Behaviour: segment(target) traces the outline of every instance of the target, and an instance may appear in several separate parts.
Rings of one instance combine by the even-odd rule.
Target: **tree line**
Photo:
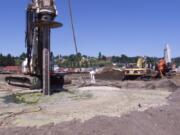
[[[15,57],[11,56],[11,54],[6,55],[0,54],[0,66],[11,66],[15,65]]]
[[[85,55],[83,55],[80,53],[76,54],[78,55],[73,54],[65,56],[58,55],[54,57],[54,64],[58,65],[61,67],[98,67],[96,66],[100,67],[108,65],[112,65],[114,63],[120,64],[135,63],[137,62],[138,56],[133,57],[129,57],[129,56],[122,54],[124,55],[108,57],[99,53],[97,57],[93,57]],[[19,56],[13,56],[10,54],[5,55],[1,54],[0,55],[0,66],[20,66],[25,59],[27,54],[23,53]],[[146,57],[147,63],[155,64],[159,59],[158,57]],[[172,60],[177,66],[180,66],[180,57],[177,57]]]
[[[3,55],[1,52],[0,55],[0,66],[20,66],[23,61],[26,57],[26,55],[27,54],[23,53],[19,56],[15,56],[17,57],[10,55],[12,54]]]

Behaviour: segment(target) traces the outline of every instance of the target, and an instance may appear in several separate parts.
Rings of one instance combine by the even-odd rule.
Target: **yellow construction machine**
[[[142,57],[139,57],[136,64],[134,65],[132,65],[124,69],[124,80],[133,79],[133,80],[136,79],[151,79],[152,77],[152,70],[146,67],[146,58]]]

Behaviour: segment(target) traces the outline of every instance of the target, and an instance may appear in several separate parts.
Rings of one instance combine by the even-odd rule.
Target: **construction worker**
[[[95,73],[96,73],[93,69],[91,72],[90,70],[90,75],[91,83],[94,84],[96,83],[95,77]]]

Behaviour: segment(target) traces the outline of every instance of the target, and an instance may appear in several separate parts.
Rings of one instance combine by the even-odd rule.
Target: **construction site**
[[[55,0],[29,0],[25,12],[26,16],[25,19],[26,31],[25,36],[26,52],[24,58],[18,58],[20,64],[12,65],[0,66],[0,135],[146,135],[179,135],[180,131],[180,69],[176,59],[172,57],[173,51],[168,43],[160,53],[164,55],[160,58],[152,58],[144,56],[138,56],[132,59],[122,55],[121,57],[106,57],[99,54],[98,58],[93,57],[81,56],[78,47],[73,19],[72,2],[68,0],[68,7],[75,51],[74,55],[67,57],[60,57],[54,58],[51,48],[52,30],[61,28],[64,24],[56,20],[58,14],[57,5]],[[0,64],[4,62],[0,59]]]

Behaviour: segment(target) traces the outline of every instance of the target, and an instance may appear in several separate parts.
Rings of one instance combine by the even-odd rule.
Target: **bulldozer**
[[[136,64],[134,65],[132,65],[124,69],[124,76],[123,80],[127,80],[131,79],[135,80],[140,79],[140,80],[145,79],[151,79],[153,74],[152,75],[152,70],[150,68],[146,68],[146,58],[144,57],[139,57]]]

